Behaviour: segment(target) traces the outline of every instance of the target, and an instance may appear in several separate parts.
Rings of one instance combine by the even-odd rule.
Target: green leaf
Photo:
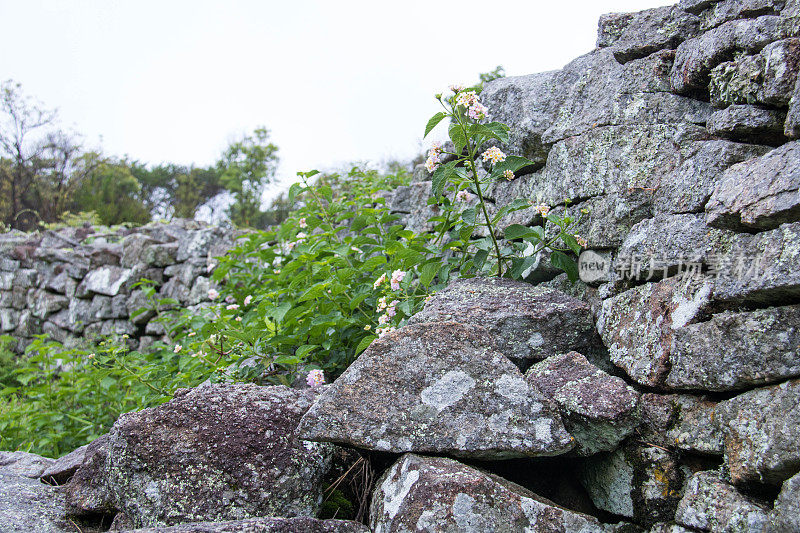
[[[420,284],[427,288],[435,277],[441,266],[440,262],[433,262],[425,264],[421,267],[420,272]]]
[[[518,174],[522,171],[534,166],[534,162],[524,157],[518,156],[508,155],[505,160],[499,163],[494,166],[491,175],[491,180],[497,180],[504,179],[503,174],[506,170],[510,170],[516,174]]]
[[[449,136],[455,147],[454,152],[460,155],[466,145],[467,139],[461,126],[457,123],[450,124],[449,132]]]
[[[447,115],[447,114],[443,112],[438,112],[429,120],[425,128],[425,133],[423,137],[424,139]]]
[[[320,347],[317,345],[303,345],[298,347],[295,353],[295,357],[296,357],[302,360],[304,358],[310,353]]]
[[[519,280],[524,272],[528,269],[535,264],[538,258],[534,255],[535,256],[530,256],[523,259],[517,258],[512,259],[512,268],[510,272],[511,279]]]
[[[374,335],[368,335],[362,339],[359,343],[355,352],[355,356],[360,354],[369,347],[372,342],[378,337]]]
[[[285,302],[265,311],[265,317],[271,318],[277,322],[282,322],[284,318],[287,313],[292,307],[291,303]]]
[[[434,172],[432,176],[432,195],[437,198],[441,196],[448,182],[449,181],[458,176],[458,174],[455,170],[456,161],[452,161],[444,165],[440,165]]]
[[[473,265],[474,263],[476,269],[480,270],[484,264],[489,254],[488,250],[479,250],[474,256],[473,261]]]
[[[502,143],[507,144],[509,143],[509,132],[510,128],[505,124],[498,122],[489,122],[491,123],[484,124],[483,127],[491,131],[494,137]]]
[[[518,239],[523,239],[531,236],[532,235],[537,235],[538,237],[538,232],[528,227],[518,224],[512,224],[504,229],[504,235],[505,239],[509,240]]]
[[[462,219],[466,224],[473,225],[476,223],[476,209],[473,207],[465,209],[462,213]]]
[[[288,204],[293,205],[297,195],[304,191],[304,186],[300,183],[295,183],[290,186],[288,197]]]
[[[567,274],[569,280],[574,283],[578,278],[578,270],[577,263],[571,258],[562,252],[558,251],[553,251],[551,255],[551,263],[557,268],[559,268]]]
[[[578,243],[574,236],[574,235],[568,233],[562,232],[561,237],[562,241],[577,255],[581,254],[582,247]]]

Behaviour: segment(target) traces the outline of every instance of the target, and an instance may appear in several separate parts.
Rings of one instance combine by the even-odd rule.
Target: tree
[[[161,165],[150,168],[137,162],[130,164],[132,173],[140,183],[141,189],[141,199],[153,215],[164,218],[178,217],[183,218],[194,218],[198,208],[225,190],[220,183],[220,171],[215,167],[204,168],[196,167],[189,167],[171,164]]]
[[[254,130],[253,135],[244,137],[240,140],[230,144],[217,164],[220,175],[220,184],[232,194],[234,202],[228,208],[228,217],[236,226],[257,227],[267,227],[266,212],[261,209],[262,197],[267,185],[273,180],[278,163],[277,146],[269,142],[269,131],[262,127]]]
[[[24,199],[42,169],[46,166],[45,145],[36,135],[41,135],[43,129],[54,126],[56,118],[55,111],[42,108],[40,104],[23,94],[20,84],[9,80],[0,86],[0,109],[2,113],[0,120],[0,157],[6,161],[0,167],[0,188],[6,201],[3,213],[4,222],[9,226],[23,229],[30,225],[20,217],[27,212],[37,212],[34,207],[24,205]]]
[[[98,214],[103,223],[109,225],[118,224],[127,222],[141,224],[149,222],[151,218],[149,210],[141,199],[141,187],[127,162],[106,158],[96,153],[85,153],[80,160],[87,170],[85,177],[74,194],[72,206],[74,211],[93,211]]]

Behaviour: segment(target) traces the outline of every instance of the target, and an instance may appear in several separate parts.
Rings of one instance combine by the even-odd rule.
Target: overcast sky
[[[57,109],[64,125],[84,135],[89,147],[102,147],[105,153],[152,163],[211,164],[230,141],[264,124],[282,156],[279,176],[290,183],[298,170],[329,168],[340,162],[412,157],[419,152],[424,123],[438,108],[432,96],[452,83],[474,84],[479,73],[503,64],[509,77],[553,69],[594,48],[598,15],[603,13],[633,11],[669,4],[670,0],[510,1],[383,1],[150,0],[0,0],[0,78],[21,82],[26,93]]]

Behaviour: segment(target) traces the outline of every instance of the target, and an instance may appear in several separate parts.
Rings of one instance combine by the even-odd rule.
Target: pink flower
[[[384,314],[378,317],[378,323],[381,325],[389,324],[390,318],[388,314]]]
[[[249,305],[252,301],[253,298],[252,295],[248,295],[244,300],[244,304],[245,306]]]
[[[373,286],[375,290],[376,289],[382,284],[386,281],[386,274],[384,273],[375,281]]]
[[[176,354],[180,353],[182,349],[182,345],[178,344],[174,347],[173,352]]]
[[[235,310],[239,309],[240,306],[237,304],[229,304],[231,305],[227,305],[226,308],[228,310]]]
[[[392,301],[386,309],[386,315],[390,318],[394,317],[396,314],[396,309],[397,301],[395,300],[396,301]]]
[[[497,147],[491,147],[482,154],[482,158],[484,162],[491,161],[493,165],[506,159],[506,155]]]
[[[390,284],[392,290],[398,290],[400,287],[400,282],[402,282],[406,275],[406,272],[402,271],[398,269],[393,272],[391,277]]]
[[[586,248],[588,245],[588,241],[584,238],[582,236],[575,234],[575,238],[577,242],[581,247]]]
[[[306,382],[310,388],[317,388],[325,383],[324,371],[318,369],[314,369],[309,372],[306,379]]]
[[[218,291],[212,288],[208,290],[208,298],[211,300],[216,300],[220,295]]]
[[[508,169],[503,172],[503,176],[506,180],[510,181],[514,179],[515,177],[514,173],[512,170]]]
[[[459,201],[463,202],[468,203],[474,199],[474,195],[473,195],[466,190],[462,190],[457,193],[456,194],[455,198]]]
[[[440,161],[438,155],[430,156],[426,159],[425,167],[429,173],[433,173],[439,165]]]
[[[545,205],[536,205],[538,206],[534,206],[535,211],[540,215],[544,217],[545,217],[549,214],[550,210],[549,206]]]
[[[298,224],[300,228],[307,228],[307,222],[305,217],[299,219]]]
[[[479,102],[475,102],[468,110],[468,116],[475,120],[479,120],[486,117],[488,113],[488,108]]]
[[[458,93],[464,90],[464,86],[460,84],[454,84],[449,86],[450,91],[454,93]]]

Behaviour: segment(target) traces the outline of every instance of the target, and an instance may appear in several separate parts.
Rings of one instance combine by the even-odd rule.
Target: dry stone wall
[[[12,531],[68,531],[70,521],[107,516],[114,530],[205,531],[409,531],[523,531],[573,533],[800,532],[800,90],[798,51],[800,8],[798,0],[682,0],[675,5],[636,13],[605,15],[599,22],[598,48],[557,71],[492,81],[482,95],[493,117],[513,126],[509,150],[537,161],[530,173],[496,185],[487,193],[495,210],[519,196],[576,215],[587,209],[577,231],[590,243],[579,263],[584,281],[573,285],[543,261],[526,282],[494,279],[457,280],[432,297],[409,324],[375,341],[335,382],[312,391],[239,384],[208,384],[180,393],[169,403],[120,417],[108,434],[57,461],[19,452],[0,454],[0,529]],[[48,235],[35,244],[14,243],[17,256],[4,262],[3,295],[17,304],[13,330],[35,319],[44,327],[67,331],[54,317],[70,312],[73,300],[104,309],[94,329],[115,328],[114,301],[120,311],[135,295],[126,288],[135,271],[162,273],[164,294],[201,306],[203,283],[218,229],[181,227],[175,237],[163,226],[124,236],[114,254],[112,242],[85,248],[78,262]],[[367,463],[376,468],[365,523],[314,519],[322,505],[321,483],[357,469],[368,480]],[[424,231],[433,208],[425,203],[431,188],[425,168],[417,168],[413,185],[397,190],[388,203],[413,230]],[[532,208],[505,221],[537,226],[542,221]],[[355,454],[343,468],[336,471],[336,458]],[[67,484],[56,488],[32,481],[42,478]],[[265,518],[272,513],[307,517]]]
[[[83,338],[128,335],[133,348],[146,348],[164,333],[158,323],[151,322],[154,312],[135,313],[148,304],[141,289],[133,286],[143,278],[158,282],[157,298],[171,298],[188,308],[203,304],[211,287],[209,276],[216,263],[215,259],[232,247],[235,231],[186,220],[179,220],[169,223],[156,223],[133,229],[112,229],[100,227],[65,228],[32,234],[14,231],[0,235],[0,330],[18,340],[16,349],[21,352],[35,335],[46,333],[55,340],[69,344]]]

